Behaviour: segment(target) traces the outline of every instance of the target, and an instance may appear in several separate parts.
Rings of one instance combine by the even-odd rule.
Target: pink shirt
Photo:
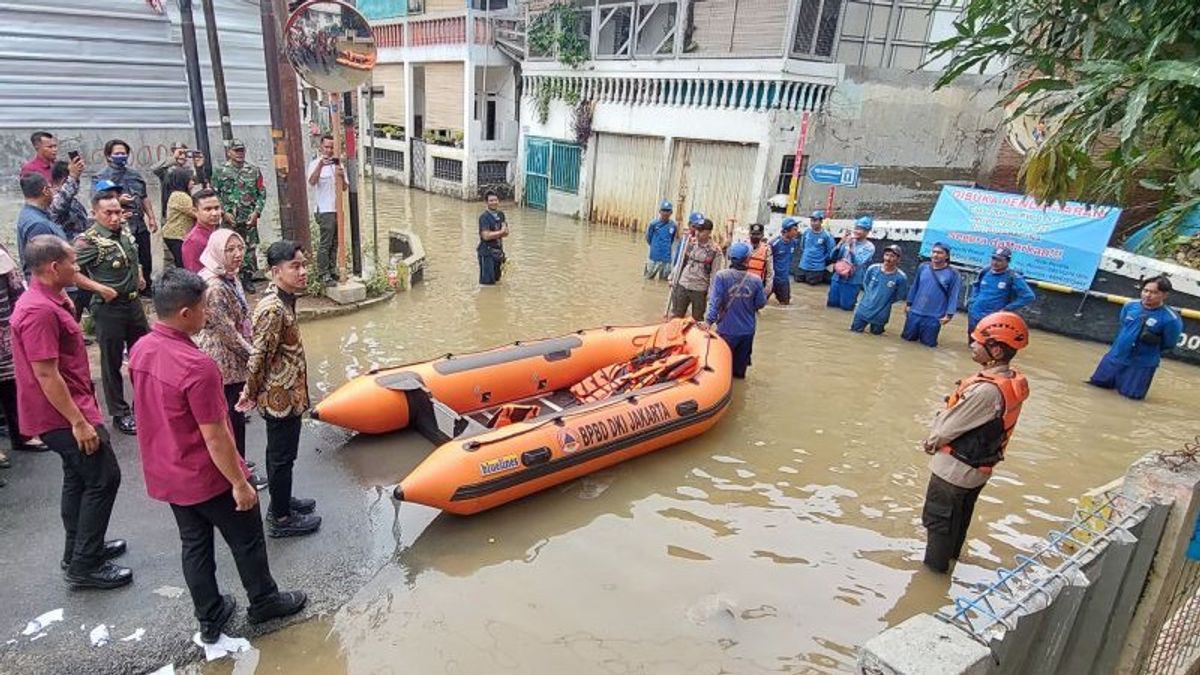
[[[81,328],[74,318],[71,302],[63,291],[56,293],[35,278],[31,280],[29,289],[17,301],[10,319],[17,387],[19,391],[18,412],[21,433],[27,436],[37,436],[53,430],[70,428],[70,424],[47,399],[35,377],[32,364],[57,358],[57,368],[66,384],[72,399],[89,422],[96,426],[103,422],[90,374],[90,366]]]
[[[149,334],[139,340],[131,351],[129,367],[134,392],[137,433],[147,491],[151,498],[182,506],[201,503],[230,490],[232,486],[212,460],[200,429],[200,425],[224,422],[228,426],[228,414],[221,376],[216,363],[196,346],[185,333],[161,323],[156,323]],[[239,460],[243,473],[249,475],[243,460]]]
[[[52,173],[53,165],[38,155],[23,164],[20,169],[20,176],[24,176],[31,173],[37,173],[42,175],[48,183],[52,183]]]
[[[202,253],[205,249],[214,230],[198,223],[189,231],[182,244],[183,268],[198,274],[203,268],[200,259]]]

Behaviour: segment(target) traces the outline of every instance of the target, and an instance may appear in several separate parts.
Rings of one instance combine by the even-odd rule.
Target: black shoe
[[[286,519],[281,520],[272,515],[268,514],[267,518],[268,528],[268,535],[273,538],[304,536],[314,533],[320,528],[321,518],[317,516],[292,512]]]
[[[121,539],[106,541],[103,546],[102,553],[102,559],[106,561],[116,558],[124,554],[127,550],[127,544],[125,540]],[[63,560],[59,562],[62,570],[67,570],[69,566],[69,560]]]
[[[130,414],[116,417],[113,418],[114,427],[121,433],[132,436],[136,435],[136,422],[134,416]]]
[[[116,565],[110,562],[105,562],[99,567],[89,572],[82,574],[65,573],[64,578],[72,588],[113,589],[130,584],[134,576],[129,568]]]
[[[247,613],[247,617],[250,623],[260,623],[274,619],[290,616],[300,611],[307,604],[307,595],[301,591],[285,591],[277,593],[272,600],[250,607]]]
[[[269,482],[265,477],[263,477],[252,471],[248,482],[258,491],[261,491],[268,486]]]
[[[237,607],[236,599],[231,595],[226,594],[221,596],[222,606],[216,620],[212,622],[201,622],[200,638],[203,643],[208,644],[215,644],[218,640],[222,630],[232,617]]]
[[[39,439],[30,439],[28,441],[14,445],[12,449],[16,451],[36,453],[37,452],[48,452],[50,449]]]
[[[245,463],[247,467],[247,468],[252,470],[256,467],[256,463],[252,461],[246,460]]]
[[[332,278],[327,278],[321,283],[326,287],[333,287],[338,285],[337,279]]]
[[[309,498],[302,498],[290,497],[290,509],[293,513],[310,514],[314,512],[316,507],[316,500]]]

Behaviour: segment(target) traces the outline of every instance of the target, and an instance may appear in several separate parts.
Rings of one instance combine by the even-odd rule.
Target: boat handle
[[[676,412],[680,417],[684,417],[696,414],[699,408],[697,401],[693,400],[687,400],[676,405]]]
[[[551,457],[551,450],[547,447],[541,447],[536,449],[523,452],[521,456],[521,461],[524,466],[529,467],[545,463],[549,461]]]

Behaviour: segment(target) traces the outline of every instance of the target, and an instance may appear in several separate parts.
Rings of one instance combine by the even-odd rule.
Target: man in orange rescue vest
[[[747,271],[756,276],[764,283],[764,288],[769,291],[772,287],[774,271],[771,247],[764,239],[764,225],[757,223],[749,225],[749,237],[751,253],[746,262]]]
[[[922,524],[928,530],[924,564],[932,570],[941,573],[948,572],[950,561],[958,559],[970,524],[975,503],[996,464],[1003,460],[1006,447],[1016,425],[1023,403],[1029,396],[1028,384],[1024,376],[1009,364],[1017,352],[1027,346],[1029,339],[1028,327],[1020,316],[1010,312],[997,312],[982,319],[972,334],[972,359],[985,367],[980,372],[959,382],[957,388],[947,399],[946,408],[938,414],[924,443],[925,452],[933,456],[930,461],[931,474],[922,515]]]

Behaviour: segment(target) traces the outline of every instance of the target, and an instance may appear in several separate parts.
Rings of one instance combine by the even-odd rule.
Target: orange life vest
[[[955,391],[946,400],[948,410],[958,404],[966,390],[976,384],[985,382],[996,386],[1002,394],[1004,408],[1000,417],[963,435],[941,448],[942,452],[949,454],[986,474],[990,474],[994,465],[1003,460],[1006,448],[1018,421],[1023,403],[1030,396],[1028,382],[1024,375],[1012,368],[1008,375],[992,375],[980,373],[960,381]]]
[[[494,429],[500,428],[518,422],[535,417],[539,414],[541,408],[537,405],[507,404],[497,410],[488,422],[488,427]]]
[[[758,276],[761,280],[765,281],[767,273],[767,255],[770,249],[768,245],[764,242],[760,242],[759,246],[753,250],[747,261],[747,271]]]
[[[698,361],[694,355],[673,353],[643,364],[639,364],[637,358],[629,362],[607,366],[597,371],[569,389],[571,394],[582,404],[603,400],[617,394],[644,388],[658,383],[689,376],[695,371]]]

